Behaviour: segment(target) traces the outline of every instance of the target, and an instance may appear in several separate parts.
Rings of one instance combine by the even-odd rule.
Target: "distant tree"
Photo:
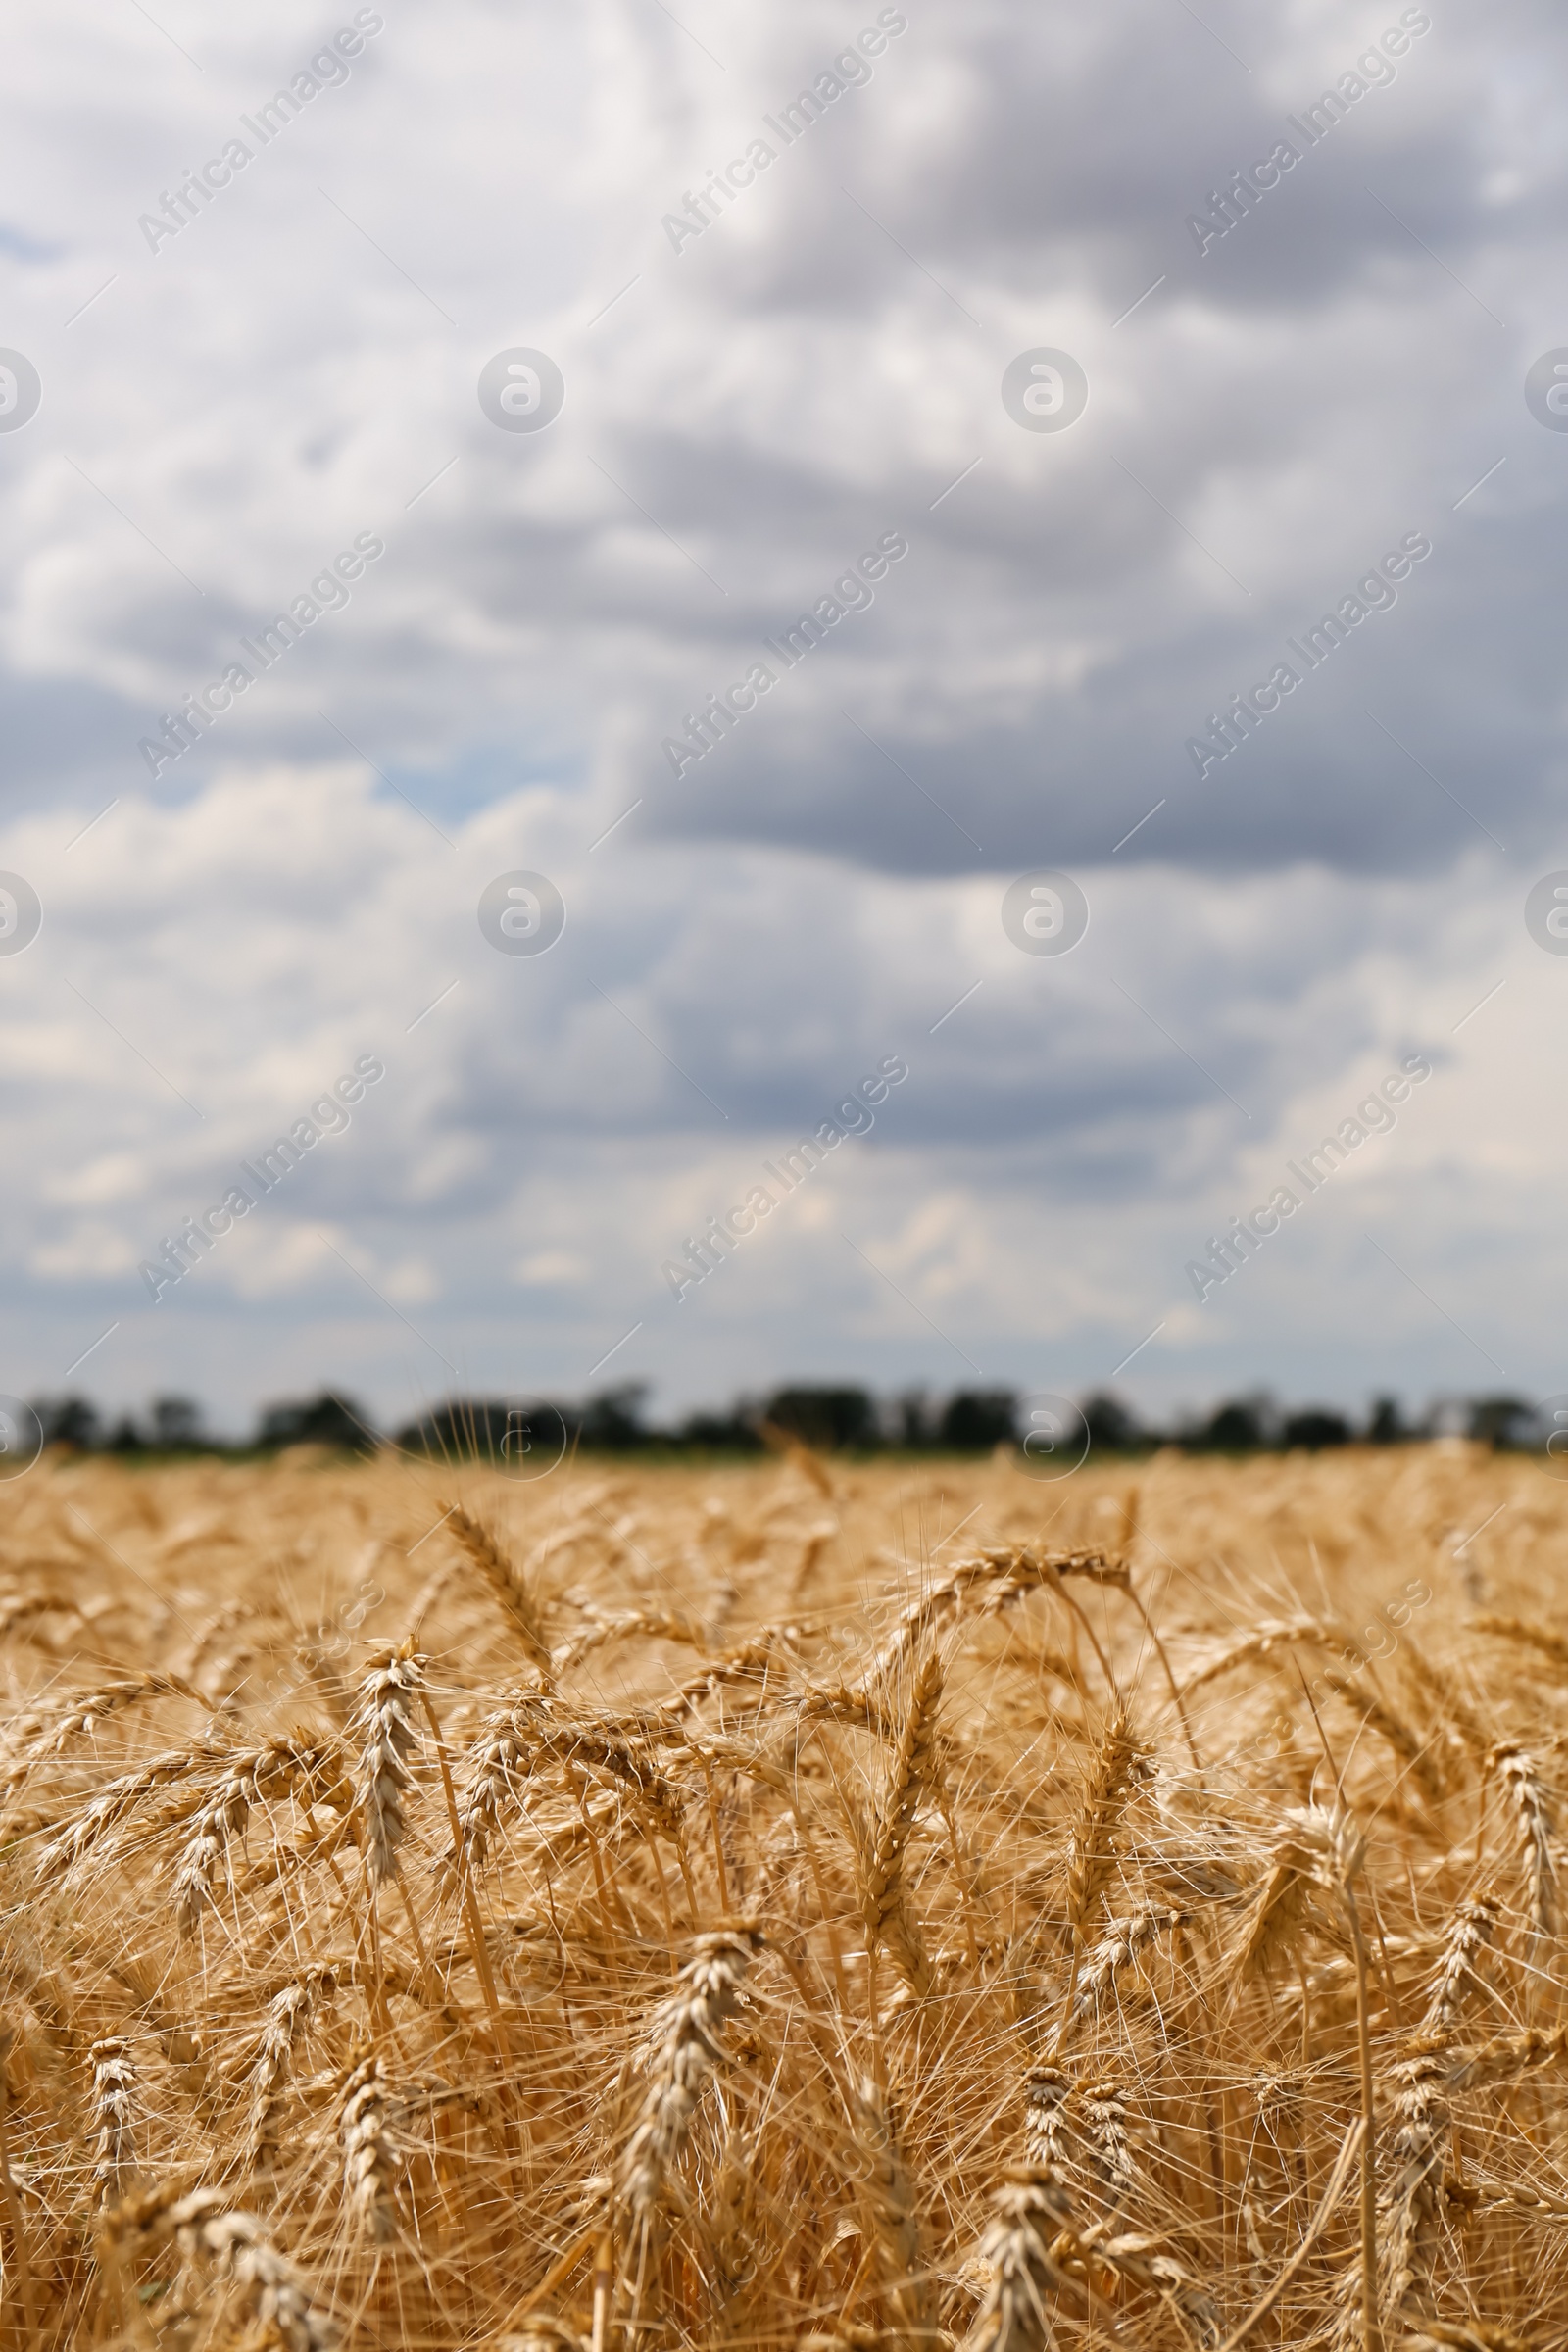
[[[1108,1393],[1095,1393],[1085,1399],[1080,1407],[1088,1431],[1091,1449],[1126,1452],[1139,1445],[1144,1435],[1135,1415],[1115,1396]]]
[[[101,1425],[99,1413],[88,1399],[68,1396],[31,1399],[31,1409],[37,1414],[45,1445],[57,1444],[91,1451],[100,1443]]]
[[[1185,1442],[1195,1450],[1242,1451],[1255,1450],[1267,1445],[1272,1434],[1270,1413],[1266,1399],[1254,1396],[1226,1401]]]
[[[919,1450],[929,1446],[935,1440],[930,1402],[924,1390],[912,1389],[902,1394],[891,1402],[888,1414],[889,1442],[904,1450]]]
[[[395,1431],[395,1443],[405,1450],[454,1460],[475,1457],[500,1462],[505,1459],[504,1445],[514,1413],[503,1401],[455,1396]]]
[[[194,1449],[204,1443],[202,1407],[192,1399],[178,1396],[164,1396],[154,1399],[151,1409],[151,1437],[153,1446],[162,1450]]]
[[[460,1396],[450,1398],[394,1432],[394,1444],[407,1452],[431,1456],[450,1463],[474,1458],[511,1473],[533,1467],[540,1461],[558,1462],[585,1417],[577,1408],[537,1397],[520,1401]],[[605,1445],[616,1442],[606,1434],[590,1442]]]
[[[773,1393],[764,1409],[764,1418],[773,1426],[818,1449],[870,1448],[878,1443],[875,1409],[870,1395],[861,1388],[790,1386]]]
[[[323,1392],[312,1400],[283,1400],[262,1410],[256,1441],[259,1446],[270,1449],[299,1444],[313,1444],[355,1452],[373,1451],[377,1440],[367,1419],[355,1404],[330,1392]]]
[[[145,1449],[147,1441],[142,1430],[132,1416],[122,1414],[115,1423],[104,1442],[106,1450],[118,1454],[137,1452]]]
[[[1495,1450],[1519,1450],[1528,1446],[1534,1437],[1537,1418],[1536,1407],[1528,1401],[1509,1395],[1498,1395],[1476,1399],[1471,1406],[1467,1433],[1471,1439],[1490,1445]]]
[[[687,1416],[675,1432],[678,1444],[707,1450],[752,1454],[763,1451],[763,1442],[743,1405],[726,1412],[699,1411]]]
[[[1006,1390],[956,1393],[949,1400],[940,1419],[937,1443],[956,1451],[987,1451],[999,1445],[1014,1444],[1017,1436],[1015,1392]]]
[[[1366,1441],[1371,1445],[1386,1446],[1406,1442],[1412,1434],[1405,1422],[1397,1397],[1380,1396],[1374,1400],[1366,1431]]]
[[[654,1433],[646,1427],[641,1413],[647,1393],[647,1383],[631,1382],[616,1387],[588,1401],[573,1418],[583,1446],[607,1450],[627,1450],[648,1445]]]
[[[1287,1417],[1282,1432],[1282,1441],[1286,1446],[1315,1450],[1344,1445],[1349,1442],[1353,1434],[1348,1420],[1338,1412],[1321,1408],[1308,1408]]]

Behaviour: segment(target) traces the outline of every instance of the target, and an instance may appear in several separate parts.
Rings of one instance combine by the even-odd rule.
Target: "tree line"
[[[82,1452],[124,1456],[274,1452],[301,1444],[368,1454],[387,1442],[416,1454],[487,1457],[516,1469],[553,1446],[612,1453],[694,1452],[752,1456],[794,1440],[825,1452],[983,1454],[1001,1446],[1027,1446],[1038,1420],[1029,1396],[1007,1388],[961,1390],[937,1398],[920,1389],[883,1397],[860,1386],[794,1384],[660,1423],[648,1417],[646,1384],[625,1383],[583,1400],[454,1396],[403,1424],[383,1429],[351,1397],[330,1390],[263,1406],[249,1440],[224,1440],[211,1433],[203,1406],[186,1396],[160,1396],[141,1413],[107,1417],[86,1397],[68,1394],[31,1399],[45,1443]],[[1136,1456],[1169,1445],[1190,1452],[1241,1454],[1303,1448],[1314,1451],[1357,1443],[1387,1446],[1447,1435],[1465,1436],[1509,1450],[1544,1444],[1540,1406],[1512,1395],[1441,1398],[1410,1419],[1396,1396],[1379,1396],[1361,1420],[1331,1406],[1285,1407],[1258,1390],[1156,1427],[1108,1391],[1086,1395],[1054,1426],[1052,1444],[1061,1458],[1084,1452]]]

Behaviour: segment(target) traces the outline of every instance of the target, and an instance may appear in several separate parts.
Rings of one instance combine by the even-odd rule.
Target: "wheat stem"
[[[39,2342],[30,2248],[13,2175],[9,2129],[10,2095],[6,2065],[16,2041],[16,2028],[8,2023],[0,2028],[0,2185],[3,2189],[5,2214],[11,2234],[26,2341],[32,2347]]]

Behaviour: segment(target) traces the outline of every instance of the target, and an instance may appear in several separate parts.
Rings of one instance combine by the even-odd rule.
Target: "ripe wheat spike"
[[[991,2276],[972,2342],[976,2352],[1043,2352],[1053,2338],[1055,2298],[1067,2278],[1053,2256],[1060,2228],[1070,2217],[1070,2204],[1060,2185],[1048,2171],[1020,2168],[1009,2173],[993,2196],[993,2218],[981,2242],[980,2255]]]
[[[111,2203],[118,2199],[134,2171],[132,2122],[136,2077],[129,2040],[120,2036],[109,2036],[93,2043],[88,2054],[92,2071],[91,2103],[97,2126],[95,2171],[101,2202]]]
[[[1494,1750],[1492,1760],[1500,1780],[1505,1801],[1513,1817],[1515,1840],[1523,1859],[1533,1920],[1542,1936],[1552,1934],[1557,1914],[1556,1873],[1550,1845],[1551,1818],[1537,1757],[1511,1741]]]
[[[379,2244],[391,2239],[396,2228],[396,2190],[399,2167],[391,2144],[384,2060],[371,2052],[353,2069],[344,2084],[338,2119],[338,2135],[342,2150],[345,2192],[356,2224]]]
[[[417,1749],[420,1735],[414,1708],[424,1682],[424,1660],[407,1646],[374,1664],[365,1680],[355,1728],[362,1743],[357,1789],[370,1886],[377,1888],[399,1873],[398,1853],[406,1831],[405,1798],[415,1783],[409,1762]]]
[[[620,2191],[635,2218],[644,2225],[652,2219],[668,2172],[689,2132],[707,2078],[723,2060],[722,2032],[735,2013],[739,1989],[760,1938],[754,1929],[705,1934],[680,1973],[680,1990],[660,2008],[653,2023],[646,2064],[649,2084],[640,2119],[625,2147],[620,2162]]]
[[[525,1654],[548,1688],[554,1672],[543,1610],[522,1570],[505,1553],[486,1524],[460,1505],[453,1505],[446,1514],[446,1526],[473,1566],[477,1568],[502,1607]]]
[[[940,1652],[932,1646],[915,1667],[869,1836],[860,1841],[860,1898],[868,1948],[885,1947],[906,1986],[919,1998],[931,1991],[931,1971],[906,1882],[906,1861],[916,1811],[928,1789],[934,1762],[935,1719],[942,1691],[943,1672]]]
[[[1501,1906],[1495,1895],[1485,1893],[1458,1903],[1445,1940],[1441,1960],[1430,1989],[1428,2007],[1419,2029],[1426,2035],[1449,2034],[1475,1992],[1486,1989],[1475,1966],[1480,1955],[1493,1943],[1498,1929]]]
[[[200,2189],[182,2196],[162,2188],[111,2211],[104,2226],[105,2241],[122,2254],[144,2252],[172,2239],[186,2263],[207,2275],[203,2284],[220,2300],[233,2300],[263,2332],[259,2340],[280,2342],[290,2352],[334,2352],[340,2331],[290,2263],[277,2252],[257,2217],[234,2207],[218,2189]]]

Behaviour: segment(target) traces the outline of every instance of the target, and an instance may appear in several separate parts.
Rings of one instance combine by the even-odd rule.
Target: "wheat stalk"
[[[903,2330],[915,2343],[929,2342],[934,2334],[935,2297],[922,2246],[917,2188],[901,2145],[886,2089],[867,2075],[851,2091],[851,2111],[858,2146],[865,2159],[865,2185],[880,2252],[885,2285]]]

